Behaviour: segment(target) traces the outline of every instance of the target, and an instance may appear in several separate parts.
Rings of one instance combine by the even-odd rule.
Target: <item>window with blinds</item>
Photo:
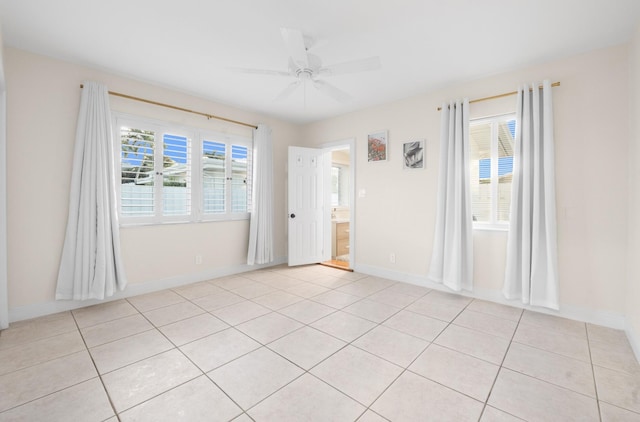
[[[473,120],[470,123],[470,168],[472,213],[475,227],[489,227],[504,228],[508,227],[511,202],[511,189],[513,170],[513,153],[515,133],[515,115],[510,114],[489,118]]]
[[[178,221],[220,220],[248,218],[251,196],[251,161],[252,143],[251,139],[221,134],[202,133],[192,128],[176,128],[166,123],[116,114],[115,123],[120,142],[116,142],[120,177],[118,188],[118,198],[121,221],[126,224],[148,224]]]

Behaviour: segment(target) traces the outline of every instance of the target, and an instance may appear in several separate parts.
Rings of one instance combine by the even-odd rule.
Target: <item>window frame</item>
[[[118,112],[112,112],[112,122],[113,138],[114,166],[116,177],[116,188],[117,210],[121,226],[156,225],[182,223],[191,223],[221,221],[248,220],[250,216],[253,163],[253,138],[223,133],[173,123],[168,121],[154,119]],[[154,154],[154,167],[163,162],[163,136],[167,134],[187,137],[189,143],[187,161],[190,172],[190,182],[189,213],[181,215],[163,215],[163,198],[162,193],[163,183],[162,174],[156,174],[156,179],[154,185],[154,214],[149,216],[131,216],[123,215],[122,211],[121,180],[122,168],[120,128],[124,126],[144,130],[153,131],[155,135]],[[228,164],[224,168],[227,175],[226,185],[225,212],[216,214],[205,214],[203,200],[203,180],[202,145],[204,140],[224,143],[228,152]],[[247,207],[246,212],[232,212],[231,207],[231,172],[231,151],[232,145],[240,145],[247,148]],[[155,148],[158,144],[162,148]]]
[[[511,112],[493,116],[470,119],[469,124],[470,132],[472,126],[491,123],[491,155],[490,160],[491,164],[490,173],[491,195],[491,201],[490,220],[486,222],[473,221],[473,229],[480,230],[509,231],[510,221],[499,221],[497,218],[498,214],[499,180],[499,164],[500,160],[498,142],[498,128],[500,123],[512,120],[516,120],[516,112]],[[514,145],[514,155],[515,153],[515,143]],[[469,164],[471,165],[471,159]]]

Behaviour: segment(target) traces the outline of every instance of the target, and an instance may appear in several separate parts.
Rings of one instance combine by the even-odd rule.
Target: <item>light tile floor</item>
[[[599,421],[640,421],[640,369],[624,332],[401,283],[320,266],[289,268],[282,266],[199,283],[12,324],[0,334],[0,421],[327,421]]]

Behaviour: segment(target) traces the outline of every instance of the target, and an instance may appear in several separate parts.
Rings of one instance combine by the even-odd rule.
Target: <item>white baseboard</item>
[[[640,362],[640,338],[635,331],[631,325],[631,324],[627,323],[625,328],[625,332],[638,362]]]
[[[82,301],[72,300],[55,300],[48,302],[17,307],[9,310],[9,323],[80,308],[139,295],[176,287],[197,282],[260,269],[282,264],[288,262],[286,258],[278,258],[269,264],[261,265],[250,265],[244,264],[221,268],[205,272],[146,282],[129,284],[124,291],[117,292],[112,296],[103,300],[97,300],[95,299]]]
[[[432,289],[461,295],[477,299],[485,300],[547,314],[604,326],[616,329],[624,330],[626,326],[624,314],[612,312],[588,309],[565,304],[561,304],[559,311],[522,304],[521,302],[507,299],[503,296],[501,291],[484,289],[476,289],[472,292],[463,291],[461,292],[454,292],[443,285],[429,280],[426,275],[417,275],[400,272],[368,265],[356,264],[354,270],[361,273],[422,286]],[[635,356],[639,356],[637,352]]]

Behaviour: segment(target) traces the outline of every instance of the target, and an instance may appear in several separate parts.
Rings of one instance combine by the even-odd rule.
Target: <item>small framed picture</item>
[[[387,161],[388,157],[388,131],[381,131],[374,133],[368,135],[368,162],[372,162]]]
[[[425,144],[424,140],[414,140],[403,143],[403,169],[424,169],[424,144]]]

